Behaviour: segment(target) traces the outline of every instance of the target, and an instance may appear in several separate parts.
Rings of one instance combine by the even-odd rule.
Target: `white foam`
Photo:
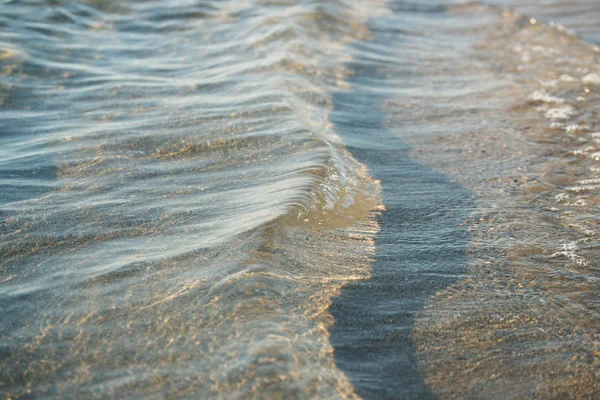
[[[575,125],[567,125],[565,129],[567,133],[575,133],[586,132],[590,130],[589,126],[581,125],[573,124]]]
[[[600,189],[600,185],[595,184],[597,185],[585,185],[568,187],[567,190],[570,192],[577,193],[581,193],[585,192],[594,191],[598,189]]]
[[[600,85],[600,75],[596,73],[590,73],[582,78],[582,82],[585,84],[587,84]]]
[[[552,108],[546,111],[545,116],[546,118],[553,119],[568,119],[575,115],[576,113],[575,109],[571,106],[567,105],[567,106]]]
[[[563,256],[567,258],[571,261],[579,265],[584,266],[588,265],[590,263],[585,258],[577,254],[576,251],[580,249],[577,242],[563,242],[561,246],[560,251],[556,252],[551,255],[552,258]]]
[[[555,103],[560,104],[564,103],[565,100],[559,97],[553,96],[548,93],[547,92],[542,90],[543,91],[536,91],[532,93],[529,97],[529,100],[534,101],[540,101],[546,103]]]
[[[557,80],[543,80],[539,82],[545,87],[556,87],[559,81]]]
[[[582,185],[599,184],[600,184],[600,179],[587,179],[585,180],[580,180],[578,183]]]
[[[543,46],[537,45],[530,47],[533,52],[541,53],[545,55],[555,55],[560,54],[560,51],[556,49],[552,48],[548,48]]]
[[[553,27],[559,31],[571,36],[577,36],[577,34],[575,30],[566,28],[564,25],[551,21],[549,24],[549,26]]]
[[[569,198],[570,196],[568,194],[564,193],[559,193],[559,194],[555,196],[555,198],[556,202],[560,202],[565,200]]]

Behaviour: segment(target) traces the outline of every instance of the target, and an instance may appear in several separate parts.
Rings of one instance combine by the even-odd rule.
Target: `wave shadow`
[[[360,59],[349,65],[355,73],[349,80],[354,90],[334,94],[334,110],[330,116],[336,131],[343,139],[353,156],[368,167],[373,177],[381,181],[385,210],[379,219],[380,230],[375,240],[376,252],[371,279],[364,281],[357,281],[346,286],[330,307],[336,323],[329,329],[337,366],[350,378],[359,396],[369,399],[425,399],[434,397],[426,385],[418,367],[418,356],[411,336],[416,316],[431,296],[461,278],[466,271],[468,234],[463,224],[473,208],[470,192],[438,172],[418,164],[409,157],[410,147],[386,128],[380,106],[385,97],[380,89],[385,87],[385,78],[374,63]],[[385,45],[387,39],[376,33],[374,40],[378,45]]]

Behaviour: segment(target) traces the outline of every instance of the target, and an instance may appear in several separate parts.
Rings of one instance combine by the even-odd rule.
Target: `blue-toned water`
[[[0,396],[9,398],[593,398],[598,395],[600,353],[597,220],[599,175],[600,6],[592,1],[497,2],[308,0],[304,1],[16,1],[0,1]]]

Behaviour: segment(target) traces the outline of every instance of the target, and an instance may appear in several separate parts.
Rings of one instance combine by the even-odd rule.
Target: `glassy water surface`
[[[597,238],[599,173],[600,5],[591,0],[533,2],[504,0],[494,2],[309,0],[305,1],[13,1],[0,2],[0,395],[7,398],[590,398],[599,396],[600,352]]]

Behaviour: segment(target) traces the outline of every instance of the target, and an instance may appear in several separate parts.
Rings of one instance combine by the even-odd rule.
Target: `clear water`
[[[597,254],[600,60],[600,4],[589,0],[529,2],[517,0],[491,2],[310,0],[306,1],[14,1],[0,2],[0,395],[7,398],[593,398],[599,395],[600,338]]]

